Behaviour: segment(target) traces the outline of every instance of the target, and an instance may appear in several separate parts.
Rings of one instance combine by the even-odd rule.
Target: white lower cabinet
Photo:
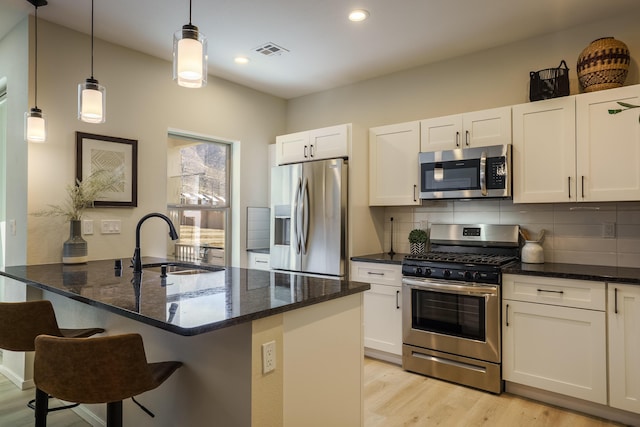
[[[607,376],[605,290],[605,283],[520,275],[503,275],[503,378],[508,381],[606,405],[607,401]]]
[[[640,325],[640,286],[609,283],[608,288],[609,371],[609,384],[610,406],[632,412],[640,414],[640,334],[637,329]]]
[[[268,270],[270,269],[270,255],[267,253],[263,253],[248,251],[248,261],[249,269]]]
[[[402,353],[402,327],[401,304],[401,266],[392,264],[359,262],[352,262],[352,280],[369,283],[372,288],[364,293],[364,347],[401,357]]]

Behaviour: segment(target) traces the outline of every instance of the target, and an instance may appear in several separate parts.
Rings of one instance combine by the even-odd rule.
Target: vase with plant
[[[81,227],[82,216],[85,209],[93,207],[95,202],[106,192],[114,189],[121,180],[121,176],[110,171],[100,170],[81,181],[77,179],[75,185],[66,186],[67,198],[60,204],[49,204],[47,208],[32,213],[32,215],[43,217],[58,216],[63,217],[70,222],[70,238],[64,242],[62,260],[64,264],[73,264],[86,263],[88,259],[88,251],[87,242],[82,238]]]
[[[425,252],[427,240],[428,240],[428,236],[426,231],[421,229],[413,229],[409,234],[408,238],[410,245],[410,254],[421,254]]]

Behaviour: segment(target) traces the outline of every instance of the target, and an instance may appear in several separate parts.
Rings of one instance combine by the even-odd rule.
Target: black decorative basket
[[[565,96],[569,96],[569,69],[563,59],[558,67],[540,70],[535,72],[530,72],[530,101],[535,101]]]

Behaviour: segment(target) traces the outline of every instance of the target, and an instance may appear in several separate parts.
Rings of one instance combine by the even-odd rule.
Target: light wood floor
[[[579,427],[599,427],[620,425],[542,404],[504,393],[498,396],[403,371],[399,366],[372,359],[366,357],[364,386],[365,402],[365,427],[436,426],[459,426],[524,427],[528,426]],[[34,389],[22,391],[0,374],[0,427],[34,426],[33,411],[25,405],[34,395]],[[49,414],[48,427],[72,427],[91,426],[70,410],[66,410]],[[52,400],[50,404],[54,407],[58,401]]]

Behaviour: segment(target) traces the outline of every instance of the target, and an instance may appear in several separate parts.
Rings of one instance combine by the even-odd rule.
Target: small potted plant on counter
[[[421,254],[425,252],[428,236],[426,231],[421,229],[413,229],[409,234],[408,238],[410,245],[410,254]]]

